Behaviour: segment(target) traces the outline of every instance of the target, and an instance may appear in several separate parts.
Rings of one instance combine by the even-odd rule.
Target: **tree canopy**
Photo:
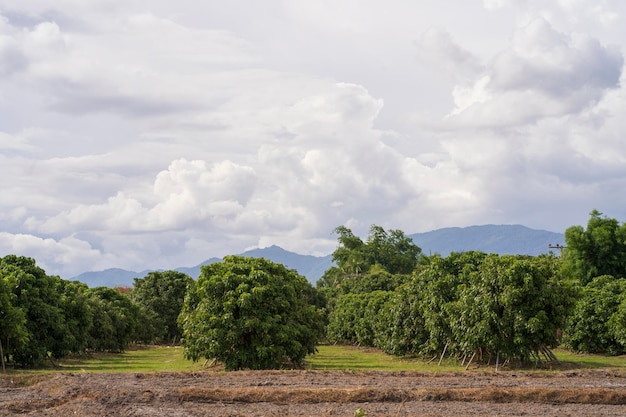
[[[283,266],[262,258],[249,258],[238,256],[226,256],[223,261],[202,267],[201,274],[195,285],[186,296],[180,320],[183,330],[182,342],[187,357],[195,361],[201,358],[216,359],[223,363],[228,370],[249,369],[278,369],[287,362],[297,365],[302,363],[306,355],[315,352],[315,347],[323,334],[323,319],[311,296],[314,290],[308,281],[294,270],[289,270]]]
[[[401,230],[386,230],[380,226],[372,225],[365,243],[346,226],[339,226],[334,230],[338,235],[339,247],[333,252],[333,259],[341,271],[348,274],[358,274],[368,272],[372,266],[379,265],[391,274],[410,274],[417,264],[421,250],[410,238],[405,236]]]
[[[572,277],[577,279],[584,285],[592,281],[594,277],[609,275],[615,278],[626,278],[626,224],[621,224],[615,219],[606,217],[597,210],[592,210],[586,229],[581,226],[573,226],[566,229],[565,234],[566,248],[564,252],[564,272]]]
[[[194,285],[191,277],[181,272],[170,270],[166,271],[149,272],[144,278],[135,278],[133,288],[130,294],[133,300],[147,309],[146,314],[153,313],[155,330],[154,339],[162,341],[175,341],[180,339],[182,332],[177,321],[181,311],[188,286]]]

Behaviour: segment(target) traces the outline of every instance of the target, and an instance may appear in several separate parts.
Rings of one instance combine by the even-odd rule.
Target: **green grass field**
[[[8,370],[13,373],[72,372],[156,372],[197,371],[205,369],[203,362],[195,363],[184,358],[182,347],[153,346],[132,348],[122,354],[100,353],[86,356],[67,358],[57,362],[57,367],[28,371]],[[306,369],[321,370],[352,370],[356,371],[373,370],[439,372],[464,371],[464,367],[456,360],[446,359],[438,366],[438,357],[431,360],[398,358],[384,353],[376,349],[334,345],[323,345],[318,347],[319,352],[306,358],[305,365]],[[563,349],[553,351],[561,363],[550,366],[551,370],[604,368],[613,369],[626,369],[626,356],[615,357],[596,355],[576,354]],[[481,370],[495,369],[494,367],[480,366]]]

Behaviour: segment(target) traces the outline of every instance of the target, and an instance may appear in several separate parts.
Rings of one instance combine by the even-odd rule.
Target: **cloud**
[[[478,58],[455,41],[450,33],[441,29],[429,28],[415,43],[418,60],[427,64],[432,67],[442,71],[456,81],[463,80],[468,77],[476,75],[483,71],[483,66]]]
[[[160,172],[155,179],[153,200],[157,201],[154,205],[122,192],[108,198],[105,204],[80,205],[43,221],[31,218],[28,223],[31,228],[47,233],[56,233],[69,229],[77,231],[153,232],[166,231],[175,228],[187,229],[195,226],[200,222],[206,222],[203,228],[220,227],[220,221],[229,219],[236,215],[246,203],[254,189],[255,173],[251,168],[225,161],[210,167],[203,161],[189,161],[183,159],[173,161],[167,170]]]
[[[19,256],[27,256],[36,259],[38,264],[52,274],[62,273],[66,279],[87,269],[96,267],[112,260],[110,255],[106,255],[95,249],[87,242],[71,236],[57,240],[50,238],[43,238],[29,234],[0,232],[0,254],[15,254]]]
[[[198,92],[204,89],[211,90],[218,86],[207,73],[249,65],[254,62],[254,54],[249,43],[224,30],[210,29],[196,29],[182,26],[170,20],[142,12],[123,19],[108,20],[114,27],[106,28],[108,36],[74,30],[53,21],[43,21],[30,28],[15,28],[6,17],[0,23],[0,33],[4,32],[8,34],[0,38],[0,56],[5,58],[0,70],[7,74],[19,74],[21,82],[35,84],[46,97],[44,104],[48,109],[72,114],[115,113],[129,117],[148,117],[166,113],[185,112],[206,108],[207,102]],[[191,82],[179,83],[180,73],[184,74]]]
[[[450,3],[448,7],[396,0],[390,3],[321,1],[314,4],[199,1],[149,1],[5,0],[0,7],[0,169],[5,180],[0,189],[0,217],[6,234],[30,236],[32,246],[56,248],[36,252],[47,264],[62,269],[56,254],[75,246],[87,261],[66,258],[88,269],[115,266],[136,269],[192,265],[210,257],[240,252],[246,248],[275,244],[303,253],[329,253],[337,245],[331,231],[342,223],[364,235],[373,223],[414,232],[440,227],[490,223],[521,223],[557,231],[584,218],[591,208],[623,207],[625,118],[623,41],[625,6],[618,2],[508,0]]]
[[[619,79],[625,61],[619,49],[602,46],[598,40],[582,35],[569,35],[556,31],[546,20],[539,18],[516,31],[510,48],[497,55],[489,67],[488,74],[469,85],[460,85],[455,88],[454,93],[456,107],[450,115],[449,122],[465,126],[488,127],[508,126],[533,123],[543,118],[575,114],[597,103],[609,89],[619,88]]]

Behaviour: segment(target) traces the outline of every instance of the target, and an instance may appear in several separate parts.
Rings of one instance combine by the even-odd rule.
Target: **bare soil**
[[[253,371],[231,372],[210,371],[195,373],[98,373],[53,374],[30,376],[5,375],[0,377],[0,416],[151,416],[353,416],[360,407],[370,416],[626,416],[626,373],[617,371],[572,371],[545,374],[525,372],[469,372],[449,373],[312,371]]]

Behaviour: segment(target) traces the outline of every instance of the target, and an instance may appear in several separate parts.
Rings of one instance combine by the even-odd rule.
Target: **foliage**
[[[626,340],[625,336],[626,326],[626,279],[616,279],[611,276],[601,276],[595,278],[586,286],[582,290],[582,294],[569,318],[566,333],[566,345],[575,351],[589,353],[608,353],[614,355],[626,353]]]
[[[3,323],[0,327],[0,349],[2,368],[4,369],[12,350],[20,350],[27,344],[29,335],[26,326],[26,316],[23,310],[15,305],[15,294],[10,290],[16,286],[16,280],[14,275],[7,274],[2,270],[0,270],[0,323]]]
[[[93,326],[93,312],[89,296],[87,295],[88,287],[84,283],[62,280],[58,280],[58,289],[60,296],[60,306],[63,313],[67,328],[66,340],[68,352],[72,353],[85,352],[89,347],[89,342],[90,338],[89,333]]]
[[[392,230],[386,231],[380,226],[372,225],[366,242],[364,242],[345,226],[339,226],[334,230],[338,235],[339,247],[333,252],[333,261],[337,263],[339,270],[346,274],[359,274],[367,272],[375,265],[380,265],[383,269],[391,274],[410,274],[417,264],[421,250],[417,245],[400,230]]]
[[[543,353],[545,348],[557,347],[558,343],[558,330],[563,327],[573,300],[574,293],[569,285],[558,277],[558,260],[552,256],[542,256],[536,257],[488,255],[481,263],[478,268],[467,275],[467,283],[459,286],[457,302],[452,309],[451,322],[456,347],[462,354],[471,354],[478,351],[497,353],[504,357],[526,362],[532,358],[539,358],[539,353]]]
[[[356,294],[345,294],[339,297],[334,311],[330,314],[327,335],[330,340],[344,343],[357,344],[361,346],[377,346],[380,342],[377,337],[382,334],[380,326],[379,314],[386,308],[386,304],[389,300],[392,292],[376,290],[371,292]]]
[[[174,341],[180,339],[182,332],[178,325],[177,319],[181,311],[187,289],[193,282],[192,278],[181,272],[171,270],[160,272],[151,272],[143,278],[135,278],[133,288],[130,294],[133,301],[143,307],[141,314],[153,329],[142,335],[141,339],[148,340]]]
[[[32,366],[41,364],[49,356],[56,358],[64,356],[69,350],[68,331],[61,307],[61,299],[58,290],[60,278],[46,275],[45,271],[37,266],[34,259],[12,255],[8,255],[0,260],[0,270],[5,279],[12,281],[13,305],[24,312],[25,318],[26,337],[20,337],[22,342],[18,349],[9,349],[15,362],[24,366]]]
[[[450,351],[454,351],[454,336],[452,325],[456,313],[455,308],[459,298],[459,288],[468,283],[468,277],[478,269],[488,254],[481,252],[472,251],[461,253],[452,253],[447,257],[433,256],[417,276],[414,286],[413,293],[421,298],[421,312],[423,316],[425,330],[428,334],[428,341],[421,353],[427,353],[440,352],[452,343]]]
[[[214,358],[224,363],[226,370],[280,368],[287,359],[297,365],[301,365],[306,355],[315,352],[315,347],[323,333],[323,319],[311,296],[313,288],[305,278],[279,264],[260,258],[248,258],[237,256],[226,256],[222,262],[204,266],[193,290],[188,293],[179,319],[183,329],[183,342],[186,356],[196,361],[201,357],[208,359]]]
[[[480,352],[525,362],[542,354],[550,354],[548,349],[559,344],[558,330],[563,328],[575,297],[574,287],[559,276],[559,260],[553,256],[530,257],[489,255],[481,252],[452,253],[447,259],[435,254],[417,269],[412,279],[389,291],[356,292],[340,295],[329,318],[328,335],[331,340],[379,347],[386,352],[399,355],[447,353],[465,356]]]
[[[586,231],[582,226],[573,226],[565,230],[566,248],[564,252],[564,269],[565,273],[579,280],[584,286],[597,276],[608,275],[618,278],[626,278],[626,224],[620,224],[617,220],[604,216],[596,210],[592,210]]]
[[[337,265],[330,268],[317,282],[317,288],[326,300],[326,306],[325,311],[330,315],[334,309],[337,301],[344,294],[363,294],[375,291],[392,291],[406,281],[420,260],[421,249],[400,230],[394,230],[386,231],[381,227],[373,225],[365,242],[353,234],[351,230],[344,226],[337,227],[334,232],[338,234],[338,247],[333,254],[333,260]]]
[[[398,288],[390,295],[390,299],[382,310],[378,312],[378,321],[375,327],[379,330],[375,345],[381,349],[386,353],[401,356],[413,354],[424,351],[424,346],[428,340],[428,334],[426,331],[423,315],[420,304],[420,298],[414,297],[410,290],[410,285],[408,284]]]
[[[108,287],[96,287],[87,291],[87,295],[91,298],[92,305],[94,310],[94,326],[91,328],[89,348],[102,351],[124,351],[132,341],[137,339],[137,330],[139,326],[139,307],[131,302],[128,296]]]

